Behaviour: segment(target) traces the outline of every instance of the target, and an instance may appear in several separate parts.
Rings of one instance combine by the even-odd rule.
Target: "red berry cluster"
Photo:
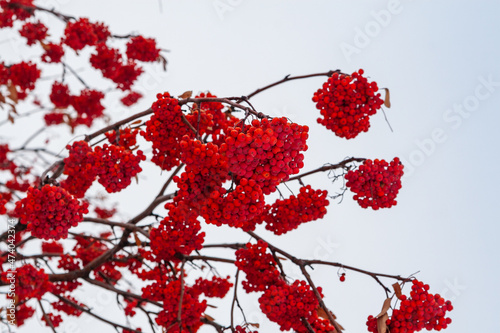
[[[233,191],[227,191],[224,187],[217,191],[213,191],[210,196],[206,201],[206,205],[202,207],[201,214],[207,223],[214,224],[218,226],[225,224],[233,227],[246,229],[247,222],[260,215],[263,211],[265,206],[264,197],[261,189],[255,180],[251,179],[242,178]]]
[[[211,280],[204,279],[200,278],[195,281],[195,285],[193,286],[200,294],[203,293],[206,297],[215,298],[222,298],[226,296],[230,289],[233,285],[229,280],[230,277],[222,278],[214,276]]]
[[[23,62],[16,64],[11,65],[8,69],[9,74],[8,78],[10,82],[16,89],[16,94],[17,99],[22,100],[26,98],[28,91],[33,90],[36,82],[40,77],[41,72],[38,68],[36,64],[29,62]]]
[[[403,294],[400,298],[401,302],[399,308],[394,310],[390,319],[387,320],[387,324],[391,332],[398,333],[411,333],[420,331],[423,329],[439,331],[446,328],[451,322],[450,317],[445,317],[447,311],[454,310],[450,301],[447,301],[438,294],[432,294],[428,292],[430,286],[418,280],[412,280],[412,290],[409,297]],[[367,322],[368,331],[377,333],[377,319],[370,315]]]
[[[329,204],[327,197],[327,191],[323,190],[314,190],[308,185],[300,188],[300,192],[297,196],[293,195],[284,200],[278,200],[270,206],[268,204],[269,212],[265,215],[266,229],[271,231],[278,235],[280,235],[297,228],[300,224],[316,220],[321,218],[327,213],[326,208]]]
[[[134,60],[128,59],[127,61],[123,60],[121,55],[118,49],[109,48],[106,44],[99,44],[96,48],[96,53],[90,57],[90,62],[93,67],[100,70],[105,78],[109,79],[116,83],[118,88],[122,90],[129,90],[134,83],[143,71]]]
[[[42,319],[46,326],[51,327],[57,327],[61,324],[62,320],[62,318],[60,315],[49,313],[45,313],[47,314],[43,315],[41,319]]]
[[[237,176],[255,180],[262,189],[263,193],[267,195],[274,191],[279,183],[288,179],[290,175],[298,173],[299,169],[303,167],[303,155],[301,151],[307,150],[308,127],[289,123],[286,117],[269,120],[265,118],[261,120],[254,119],[251,125],[245,125],[241,127],[228,127],[226,140],[221,146],[221,151],[227,156],[230,169]]]
[[[285,284],[277,285],[273,285],[268,288],[259,299],[260,307],[262,311],[270,320],[279,324],[282,331],[293,329],[299,331],[304,331],[304,325],[301,318],[309,322],[314,321],[317,317],[316,310],[318,306],[318,301],[313,291],[306,281],[300,281],[296,280],[292,285]]]
[[[42,54],[41,58],[43,62],[50,63],[60,63],[62,58],[63,57],[65,53],[63,48],[61,44],[51,43],[43,43],[42,46],[45,52]]]
[[[64,169],[63,173],[69,177],[61,182],[61,186],[69,192],[79,198],[82,198],[90,187],[96,178],[97,174],[96,166],[98,163],[97,157],[86,141],[76,141],[71,145],[66,146],[69,152],[69,156],[64,159]]]
[[[157,48],[155,39],[150,38],[145,38],[141,36],[137,36],[131,38],[127,45],[126,53],[128,58],[137,60],[145,62],[150,62],[158,60],[160,50]]]
[[[23,325],[25,321],[26,320],[32,317],[35,313],[35,309],[29,306],[24,303],[24,304],[17,305],[16,310],[16,322],[18,327]],[[1,18],[0,21],[1,23]]]
[[[206,202],[215,191],[221,192],[223,182],[229,179],[227,160],[224,156],[220,154],[218,146],[212,143],[203,144],[198,140],[193,140],[188,136],[184,136],[180,142],[179,146],[181,150],[179,158],[186,166],[185,171],[179,176],[173,178],[179,189],[176,196],[176,201],[181,201],[197,211],[200,211],[201,206],[206,204]]]
[[[112,217],[116,214],[117,210],[116,208],[108,209],[99,207],[95,207],[94,210],[98,218],[104,219],[108,219]]]
[[[284,284],[284,280],[281,279],[276,262],[271,254],[267,252],[268,244],[260,240],[255,244],[248,243],[245,248],[238,249],[235,253],[236,257],[235,265],[246,274],[246,280],[241,283],[246,292],[261,291],[265,291],[271,286]]]
[[[364,72],[361,68],[359,71],[349,75],[339,73],[335,73],[324,83],[322,88],[315,92],[312,100],[320,111],[322,118],[318,118],[318,122],[334,132],[337,136],[349,139],[356,137],[359,133],[367,131],[370,128],[369,117],[378,111],[383,103],[378,92],[378,87],[376,82],[370,82],[363,76]]]
[[[29,187],[26,197],[16,203],[15,212],[15,216],[20,218],[21,224],[28,224],[27,230],[31,232],[33,236],[43,239],[58,239],[67,237],[68,230],[76,225],[83,220],[83,214],[88,213],[88,203],[84,202],[81,203],[65,189],[47,184],[40,189]]]
[[[16,269],[15,290],[16,303],[34,298],[40,300],[43,295],[47,292],[52,292],[52,284],[49,280],[48,276],[43,269],[37,269],[30,264],[26,264]],[[1,274],[1,280],[4,282],[8,282],[8,275],[9,273],[5,272]]]
[[[141,93],[137,92],[131,92],[127,94],[127,95],[120,99],[121,103],[126,106],[130,106],[136,104],[141,97],[142,99],[143,95]]]
[[[96,44],[105,42],[110,35],[111,35],[108,29],[104,24],[100,23],[92,23],[86,18],[80,18],[77,20],[68,22],[64,32],[64,43],[73,49],[77,51],[82,49],[86,46],[96,45]]]
[[[83,313],[83,311],[78,309],[67,303],[61,300],[56,302],[52,302],[51,304],[54,310],[65,313],[65,314],[78,317]],[[66,295],[65,298],[83,307],[84,305],[76,300],[76,299],[69,295]]]
[[[347,181],[346,185],[351,191],[355,193],[354,198],[362,208],[366,208],[370,207],[375,210],[382,208],[388,208],[397,204],[396,197],[401,187],[401,178],[403,175],[403,166],[397,156],[389,164],[384,160],[365,160],[363,164],[356,170],[350,170],[345,177]]]
[[[52,112],[45,114],[44,117],[45,124],[48,126],[54,125],[58,125],[64,123],[65,119],[65,115],[64,113],[56,112]]]
[[[77,116],[70,124],[72,128],[78,125],[85,125],[90,128],[94,120],[103,116],[104,106],[102,106],[101,101],[104,97],[103,93],[99,91],[90,89],[83,89],[78,96],[71,96],[70,102],[77,114]]]
[[[71,102],[71,97],[69,89],[67,85],[59,82],[55,81],[52,86],[50,96],[49,96],[51,101],[57,109],[58,108],[64,109],[68,107],[70,107],[69,106]]]
[[[146,123],[146,130],[139,133],[148,141],[152,142],[153,146],[153,153],[152,162],[158,165],[164,170],[170,170],[181,163],[179,159],[181,150],[179,145],[182,138],[186,135],[192,137],[193,133],[189,129],[182,121],[182,111],[177,99],[171,97],[169,93],[157,94],[157,100],[152,104],[153,115]]]
[[[182,287],[180,278],[169,282],[156,282],[144,288],[143,289],[143,298],[157,300],[163,302],[163,309],[157,316],[156,321],[158,325],[168,328],[168,332],[181,333],[196,332],[202,324],[200,319],[207,306],[206,300],[200,301],[199,298],[200,295],[197,289],[186,285]],[[181,324],[177,319],[179,308],[181,288],[184,288],[181,309]],[[182,323],[182,331],[179,329]]]
[[[126,150],[119,146],[105,144],[101,147],[94,147],[94,154],[97,156],[98,164],[99,165],[95,166],[99,183],[104,186],[109,193],[118,192],[127,187],[131,184],[131,179],[137,175],[142,170],[139,164],[141,160],[144,161],[145,157],[140,149],[135,156],[132,152]]]
[[[122,147],[127,150],[133,150],[134,146],[138,143],[136,138],[139,131],[138,129],[132,129],[128,127],[127,128],[121,129],[117,131],[113,131],[105,133],[105,135],[110,143]]]
[[[42,242],[41,249],[42,249],[42,253],[59,254],[63,254],[64,250],[64,249],[63,245],[58,242],[54,241],[50,241],[52,242]]]
[[[37,22],[33,23],[29,22],[26,22],[22,27],[19,32],[21,36],[25,37],[27,40],[27,45],[32,45],[36,43],[37,41],[41,41],[45,39],[47,37],[47,33],[48,29],[43,23]]]
[[[200,224],[195,215],[182,205],[176,206],[169,202],[165,207],[169,210],[167,217],[161,221],[158,227],[151,229],[150,233],[151,247],[152,251],[156,256],[156,261],[165,260],[170,261],[174,259],[176,254],[188,255],[195,250],[201,250],[205,235],[204,231],[200,233],[201,228]]]
[[[32,16],[34,11],[30,9],[24,8],[22,6],[33,7],[33,0],[2,0],[0,3],[1,12],[0,10],[0,28],[5,27],[12,27],[15,20],[23,21]]]

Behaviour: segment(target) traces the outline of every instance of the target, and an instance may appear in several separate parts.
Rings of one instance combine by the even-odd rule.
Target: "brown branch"
[[[114,222],[99,218],[87,217],[86,216],[82,222],[88,222],[101,224],[110,226],[115,227],[120,227],[134,231],[142,234],[148,238],[149,238],[149,233],[147,232],[143,229],[142,228],[132,224],[126,223]]]
[[[38,299],[38,303],[40,307],[43,314],[43,316],[47,324],[52,330],[55,333],[57,333],[51,319],[50,318],[46,313],[43,306],[40,299],[39,301]]]
[[[316,173],[321,172],[329,171],[335,169],[343,168],[345,169],[349,163],[358,162],[363,162],[367,159],[365,158],[356,158],[352,157],[352,158],[345,159],[345,160],[336,164],[329,164],[324,166],[296,176],[289,178],[286,182],[295,180],[299,180],[303,177],[305,177]]]
[[[245,97],[249,99],[250,98],[256,95],[261,92],[278,85],[287,82],[294,80],[303,79],[307,78],[325,76],[329,77],[331,76],[335,73],[341,73],[339,69],[334,71],[332,70],[327,72],[298,76],[291,77],[290,75],[285,76],[284,78],[280,80],[266,86],[258,89],[246,96]],[[244,100],[245,99],[242,99],[237,102],[240,102]]]
[[[140,296],[133,293],[121,290],[113,286],[100,281],[95,280],[88,278],[86,278],[82,279],[89,283],[100,287],[111,291],[120,295],[135,299],[141,302],[149,303],[157,306],[163,308],[163,306],[161,303],[151,300],[146,299]]]
[[[72,301],[62,296],[55,293],[51,293],[55,296],[64,302],[79,310],[84,312],[94,317],[99,320],[112,326],[116,329],[116,328],[120,328],[128,330],[135,333],[142,333],[141,331],[116,323],[115,323],[100,316],[87,309]]]

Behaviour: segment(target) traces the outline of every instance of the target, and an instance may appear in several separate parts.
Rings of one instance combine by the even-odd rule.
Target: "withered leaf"
[[[260,324],[258,323],[250,323],[248,324],[256,328],[260,328]]]
[[[12,100],[16,105],[18,101],[18,93],[16,88],[13,84],[9,83],[8,85],[8,89],[9,93],[8,98]]]
[[[388,108],[392,107],[391,106],[390,97],[390,93],[388,88],[384,88],[386,92],[384,103],[384,107],[385,106]]]
[[[400,284],[396,282],[392,286],[398,299],[402,296],[402,292]]]
[[[178,96],[178,98],[185,99],[186,99],[191,97],[193,92],[191,91],[187,91],[182,94]]]
[[[142,243],[138,236],[137,235],[136,231],[135,233],[134,231],[134,236],[136,244],[138,247],[141,247]]]
[[[329,320],[328,316],[324,309],[322,307],[318,307],[316,311],[317,311],[317,313],[318,317],[328,320]]]
[[[136,125],[141,123],[143,121],[139,119],[129,124],[130,125]]]
[[[384,301],[383,306],[381,312],[375,317],[378,318],[386,314],[390,307],[391,303],[391,298],[388,298]]]
[[[386,333],[388,329],[387,327],[387,323],[386,322],[389,317],[387,313],[384,314],[384,315],[377,319],[377,325],[378,333]]]

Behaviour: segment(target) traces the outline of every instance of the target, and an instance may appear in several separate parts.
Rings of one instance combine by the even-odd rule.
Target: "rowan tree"
[[[451,302],[430,291],[430,287],[413,276],[378,273],[336,262],[298,257],[265,240],[267,235],[255,231],[261,225],[264,232],[281,235],[324,217],[331,205],[349,189],[361,208],[376,210],[396,206],[404,168],[397,156],[391,160],[350,157],[309,170],[303,170],[309,128],[285,117],[271,117],[257,110],[251,102],[253,96],[290,81],[322,77],[325,81],[311,97],[320,129],[344,139],[353,139],[370,128],[370,118],[378,115],[383,107],[390,107],[388,88],[384,92],[360,69],[353,73],[331,70],[319,73],[285,77],[245,95],[218,97],[210,92],[176,94],[160,91],[148,110],[136,111],[133,106],[143,96],[133,88],[145,66],[165,67],[166,59],[155,39],[140,35],[117,35],[105,23],[82,17],[77,17],[39,6],[34,0],[0,0],[0,28],[15,30],[28,47],[37,48],[38,56],[30,61],[0,62],[0,104],[4,118],[1,126],[21,126],[24,118],[40,119],[46,125],[35,133],[17,132],[25,137],[23,145],[13,147],[5,137],[0,145],[0,211],[3,223],[0,285],[6,296],[1,316],[4,326],[21,325],[36,316],[55,333],[68,317],[88,315],[109,325],[112,332],[196,332],[203,326],[212,326],[216,332],[256,332],[259,323],[248,322],[237,294],[257,292],[261,312],[282,331],[309,332],[334,332],[343,330],[310,274],[311,267],[323,265],[339,270],[339,281],[344,282],[348,273],[362,274],[373,279],[386,295],[380,315],[367,314],[367,331],[401,333],[446,328],[451,322],[447,312],[452,310]],[[140,213],[129,219],[123,219],[111,201],[115,193],[128,190],[135,180],[141,186],[144,163],[153,163],[163,179],[151,201]],[[128,320],[109,318],[75,297],[75,290],[92,287],[115,293],[117,304]],[[208,224],[224,228],[233,228],[251,238],[251,242],[206,243],[205,231]],[[84,131],[85,135],[75,137],[69,142],[53,142],[62,152],[55,152],[46,147],[40,135],[49,127],[68,132]],[[333,180],[343,191],[336,195],[307,184],[307,177],[313,173],[334,172]],[[75,57],[102,76],[104,85],[86,79],[85,75],[75,70],[69,60]],[[118,100],[130,110],[130,116],[115,120],[103,102],[107,98]],[[224,318],[212,318],[206,310],[222,302],[230,303],[230,312]],[[302,273],[302,279],[293,279],[283,265],[284,260],[296,265]],[[63,23],[62,31],[51,31],[62,25],[44,25],[39,19],[40,14]],[[234,276],[222,276],[216,269],[221,265],[232,265]],[[299,191],[288,195],[282,193],[292,181],[300,184]],[[36,93],[48,84],[48,97]],[[105,198],[96,195],[98,189],[110,194]],[[24,254],[24,249],[35,249],[36,254]],[[134,320],[139,312],[146,320]],[[393,280],[392,289],[386,285],[387,280]],[[220,255],[213,255],[212,249],[219,249]],[[101,225],[107,230],[95,232]],[[84,59],[84,50],[91,55]]]

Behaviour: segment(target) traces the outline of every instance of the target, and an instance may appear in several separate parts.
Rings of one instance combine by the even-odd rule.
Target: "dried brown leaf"
[[[2,96],[4,95],[0,93],[0,101],[1,103],[5,103],[6,101],[4,96]]]
[[[193,92],[194,91],[185,91],[184,93],[178,96],[178,98],[185,99],[190,98],[192,96]]]
[[[8,85],[8,89],[9,93],[8,98],[12,100],[16,105],[18,101],[18,93],[16,88],[13,84],[9,83]]]
[[[375,317],[378,318],[386,314],[390,307],[391,303],[391,298],[388,298],[384,301],[383,306],[381,312]]]
[[[326,312],[322,307],[318,307],[316,311],[317,311],[317,313],[318,317],[328,320],[329,320],[328,316]]]
[[[140,247],[142,246],[142,243],[138,236],[136,232],[134,232],[134,236],[135,240],[137,246]]]
[[[390,93],[388,88],[384,88],[386,92],[384,103],[384,105],[388,108],[392,107],[391,106],[390,97]]]
[[[384,315],[377,319],[377,325],[378,333],[386,333],[388,329],[387,324],[387,320],[389,317],[387,313],[384,314]]]
[[[400,284],[396,282],[392,286],[398,299],[402,296],[402,292]]]
[[[250,323],[248,324],[256,328],[260,328],[260,324],[258,323]]]

